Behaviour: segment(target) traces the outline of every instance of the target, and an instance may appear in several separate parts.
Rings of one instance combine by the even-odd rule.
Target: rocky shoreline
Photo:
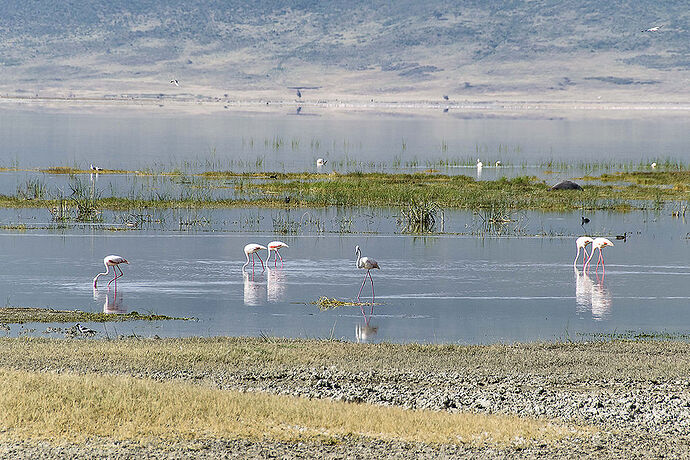
[[[363,402],[410,408],[515,415],[592,428],[590,437],[570,438],[555,443],[520,446],[430,445],[377,440],[347,436],[336,443],[288,443],[271,440],[211,440],[191,443],[124,443],[107,440],[57,447],[45,442],[13,442],[0,439],[0,454],[3,458],[94,457],[121,458],[134,456],[154,458],[227,457],[264,458],[397,458],[410,457],[439,458],[465,456],[487,458],[566,458],[585,457],[608,458],[690,457],[690,380],[687,373],[689,344],[669,342],[617,342],[582,344],[480,346],[470,347],[362,345],[316,341],[281,341],[272,344],[255,339],[227,339],[242,342],[245,347],[262,347],[269,360],[233,360],[221,365],[214,363],[183,363],[159,365],[154,358],[147,367],[132,362],[81,357],[66,362],[58,354],[40,359],[27,359],[15,352],[23,346],[32,346],[32,341],[0,341],[0,366],[43,372],[90,372],[123,374],[162,381],[171,379],[207,383],[219,388],[266,392],[313,398],[328,398],[355,403]],[[297,357],[301,348],[327,348],[305,360],[269,357],[281,351],[280,345],[288,344]],[[81,348],[100,341],[61,341],[78,343]]]

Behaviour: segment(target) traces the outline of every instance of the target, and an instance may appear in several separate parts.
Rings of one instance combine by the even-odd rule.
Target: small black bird
[[[443,99],[445,100],[449,100],[449,96],[447,95],[443,95]]]
[[[297,89],[297,90],[296,94],[298,98],[301,98],[302,96],[300,89]]]
[[[284,200],[286,204],[289,204],[290,202],[290,197],[288,196],[286,196]]]
[[[591,221],[590,220],[590,219],[586,217],[582,216],[582,221],[581,225],[583,226]]]

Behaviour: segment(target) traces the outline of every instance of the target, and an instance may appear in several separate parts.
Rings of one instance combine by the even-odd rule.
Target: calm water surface
[[[104,168],[129,170],[185,168],[191,171],[211,169],[301,171],[315,169],[315,159],[321,157],[331,161],[325,167],[341,170],[384,170],[438,167],[441,160],[474,164],[478,156],[484,163],[482,178],[539,172],[534,166],[550,160],[567,162],[574,166],[580,162],[636,162],[669,157],[688,163],[688,121],[682,118],[597,120],[544,119],[540,120],[496,118],[469,119],[450,114],[442,117],[406,116],[361,113],[333,115],[289,116],[285,113],[250,114],[234,112],[206,115],[141,114],[126,112],[115,114],[46,113],[16,110],[0,109],[0,166],[16,165],[25,168],[44,168],[50,166],[72,166],[88,168],[91,162]],[[476,175],[474,168],[452,167],[443,172]],[[520,168],[488,168],[497,160]]]
[[[243,247],[249,240],[266,244],[274,234],[215,234],[93,235],[70,233],[0,234],[4,262],[0,267],[0,289],[7,305],[36,306],[111,312],[148,312],[173,316],[197,317],[198,321],[116,323],[91,325],[99,331],[164,336],[217,335],[269,335],[293,337],[336,337],[350,340],[482,343],[578,338],[590,333],[624,331],[687,333],[690,323],[690,242],[676,234],[615,241],[616,246],[605,251],[606,273],[579,274],[573,271],[574,245],[572,238],[482,238],[442,236],[419,238],[404,236],[296,236],[283,238],[291,247],[282,251],[285,266],[262,271],[258,261],[253,272],[242,273]],[[345,306],[322,312],[312,303],[323,295],[349,301],[356,298],[364,273],[354,267],[354,245],[359,244],[365,255],[378,259],[382,270],[373,272],[377,305],[370,307]],[[102,269],[102,256],[111,253],[123,254],[131,261],[116,289],[107,290],[104,282],[94,291],[90,280]],[[370,300],[371,288],[368,282],[363,291],[363,300]],[[15,325],[11,334],[23,333]],[[47,326],[36,325],[37,334]]]

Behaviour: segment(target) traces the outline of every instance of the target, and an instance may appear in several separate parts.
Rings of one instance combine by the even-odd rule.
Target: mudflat
[[[336,341],[261,338],[120,339],[112,340],[9,338],[0,340],[0,370],[6,379],[27,379],[33,383],[17,387],[18,395],[0,400],[4,417],[0,431],[0,452],[4,458],[74,456],[214,457],[365,458],[475,456],[485,458],[661,457],[685,457],[690,455],[690,344],[672,341],[603,341],[567,343],[498,344],[482,346],[398,344],[359,344]],[[108,389],[113,408],[126,398],[132,414],[154,410],[162,397],[179,393],[184,408],[202,405],[208,396],[194,391],[210,391],[213,398],[229,394],[286,398],[275,417],[291,411],[294,405],[320,403],[341,405],[333,408],[307,407],[307,411],[335,410],[319,422],[287,422],[281,430],[253,431],[212,431],[214,420],[207,422],[210,429],[184,432],[172,422],[161,434],[134,426],[128,433],[90,434],[91,427],[105,422],[104,406],[93,410],[96,418],[81,435],[68,426],[45,428],[29,417],[15,417],[30,404],[33,392],[40,392],[41,378],[50,384],[48,393],[40,397],[44,406],[53,395],[65,399],[81,385],[93,385],[85,394],[94,393],[105,380],[121,393]],[[380,410],[398,410],[421,417],[412,435],[402,427],[389,429],[385,417],[378,428],[361,428],[362,411],[378,421]],[[433,438],[423,431],[441,432],[444,424],[459,424],[474,416],[482,435]],[[265,417],[246,413],[234,406],[212,414],[211,418]],[[346,429],[329,425],[336,417],[353,409],[358,411]],[[84,395],[62,406],[67,413],[95,404]],[[440,419],[427,426],[427,418],[440,415],[457,418]],[[501,433],[509,423],[520,435]],[[246,426],[259,427],[257,418]],[[156,385],[166,385],[157,394]]]

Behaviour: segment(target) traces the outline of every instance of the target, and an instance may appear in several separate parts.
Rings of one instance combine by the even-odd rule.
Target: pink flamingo
[[[270,259],[270,254],[272,250],[275,252],[274,261],[274,266],[277,266],[277,260],[280,256],[281,263],[281,267],[283,267],[283,261],[282,257],[279,253],[279,249],[286,248],[290,248],[286,243],[279,241],[273,241],[268,244],[268,251],[267,264]]]
[[[583,251],[583,271],[584,269],[585,262],[588,255],[586,249],[587,245],[588,245],[594,241],[591,237],[585,236],[577,238],[576,243],[577,249],[577,253],[573,265],[575,268],[579,257],[581,248]]]
[[[593,248],[591,253],[587,261],[583,267],[583,272],[585,269],[585,267],[588,267],[590,261],[596,249],[599,249],[599,255],[596,270],[598,270],[599,263],[602,263],[603,274],[605,274],[605,269],[603,256],[602,252],[602,248],[608,246],[614,247],[614,245],[611,241],[605,238],[600,237],[594,239],[592,243]]]
[[[252,254],[252,270],[254,267],[254,254],[258,257],[261,262],[262,266],[262,272],[265,268],[263,262],[263,261],[257,252],[260,250],[264,250],[268,248],[261,245],[253,243],[249,243],[244,247],[244,251],[247,259],[245,264],[242,267],[242,271],[244,272],[245,267],[249,264],[250,260],[249,255]]]
[[[361,257],[361,251],[359,246],[357,244],[355,251],[357,258],[356,264],[358,268],[362,269],[366,269],[366,273],[361,287],[358,294],[358,302],[360,299],[361,293],[367,279],[367,274],[371,282],[372,288],[372,304],[374,301],[374,288],[373,279],[371,278],[370,269],[380,269],[379,265],[374,259],[366,257]]]
[[[109,267],[112,266],[115,277],[108,282],[108,288],[112,282],[123,276],[123,272],[119,266],[119,264],[130,264],[127,260],[122,257],[118,255],[109,255],[104,258],[103,262],[106,268],[106,272],[101,273],[97,274],[93,280],[93,284],[94,288],[97,288],[97,282],[99,277],[109,274]],[[120,271],[120,274],[117,273],[116,269]]]

